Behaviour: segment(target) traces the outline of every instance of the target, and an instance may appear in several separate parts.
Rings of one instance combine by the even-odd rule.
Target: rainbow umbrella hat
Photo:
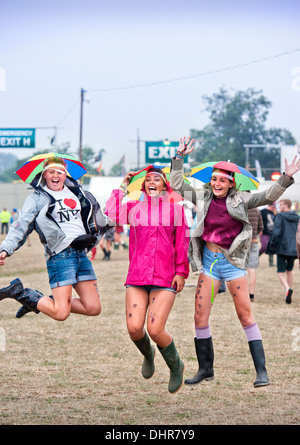
[[[41,173],[43,170],[43,165],[45,160],[49,158],[56,157],[63,159],[66,164],[68,173],[73,179],[78,180],[82,176],[88,172],[80,161],[71,155],[56,153],[58,152],[49,152],[51,153],[40,154],[32,157],[21,167],[15,172],[25,183],[31,183],[37,174]]]
[[[192,168],[189,176],[197,179],[205,183],[210,182],[212,174],[214,168],[225,170],[230,172],[234,172],[234,177],[237,189],[241,191],[253,190],[257,190],[259,186],[259,182],[257,178],[244,168],[234,163],[230,162],[222,161],[217,162],[207,162],[196,166]]]
[[[127,187],[128,193],[128,198],[132,200],[143,200],[143,193],[141,189],[147,173],[151,168],[160,168],[166,177],[168,182],[170,178],[170,167],[168,167],[157,165],[150,165],[139,171],[132,177],[128,186]],[[183,199],[180,195],[170,188],[168,193],[170,197],[170,199],[175,201],[175,202],[183,200]],[[184,176],[184,180],[189,183],[191,182]]]

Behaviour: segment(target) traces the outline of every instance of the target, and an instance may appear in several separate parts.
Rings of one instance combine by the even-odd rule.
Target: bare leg
[[[172,341],[172,337],[166,332],[165,328],[167,320],[174,303],[176,295],[174,292],[166,290],[160,290],[156,291],[152,291],[149,295],[149,305],[147,321],[147,329],[152,340],[162,349],[168,346]]]
[[[195,313],[194,318],[196,327],[203,327],[209,325],[209,318],[212,306],[211,298],[212,288],[212,279],[204,274],[200,274],[199,277],[195,297]],[[213,279],[214,289],[214,298],[215,298],[221,285],[221,281]]]
[[[98,316],[101,312],[101,305],[97,282],[95,279],[90,281],[86,281],[78,282],[75,286],[75,290],[79,296],[79,298],[72,298],[71,303],[71,312],[88,316]]]
[[[148,304],[148,293],[143,289],[135,287],[128,287],[126,290],[126,319],[128,332],[130,337],[133,341],[137,341],[141,339],[145,335],[144,326]]]
[[[96,281],[86,281],[84,282],[80,282],[76,284],[75,288],[80,298],[76,298],[72,299],[72,285],[63,286],[52,289],[53,301],[51,298],[45,297],[41,298],[37,305],[37,309],[55,320],[62,321],[66,320],[71,312],[79,314],[92,316],[93,315],[99,315],[101,311],[101,305]]]
[[[251,304],[249,297],[249,292],[248,281],[247,276],[243,276],[245,277],[235,279],[228,282],[228,288],[233,298],[234,303],[237,314],[240,321],[243,327],[249,326],[250,324],[255,323],[252,313]]]
[[[292,287],[289,283],[288,280],[289,278],[289,282],[290,280],[291,282],[290,277],[286,277],[286,274],[281,272],[279,272],[278,275],[280,282],[286,291],[288,291],[289,288]]]

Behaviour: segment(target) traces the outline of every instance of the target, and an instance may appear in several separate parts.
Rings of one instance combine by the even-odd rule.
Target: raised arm
[[[128,224],[128,213],[133,204],[131,202],[127,202],[123,204],[122,203],[123,198],[126,196],[126,189],[129,183],[132,176],[134,176],[135,172],[128,172],[121,183],[118,189],[113,190],[110,197],[107,201],[105,205],[105,213],[111,220],[115,221],[117,225],[121,225]]]
[[[190,201],[196,204],[196,196],[195,189],[190,185],[186,183],[183,179],[183,164],[184,158],[187,154],[191,153],[194,149],[194,139],[190,140],[190,138],[186,139],[185,137],[180,139],[179,147],[177,149],[175,158],[173,158],[171,163],[170,184],[171,188],[181,195],[185,199]]]
[[[287,159],[285,159],[285,172],[280,176],[278,180],[267,189],[265,191],[251,194],[248,199],[248,208],[258,207],[264,205],[277,201],[287,188],[293,184],[294,180],[293,175],[300,170],[300,159],[296,155],[291,163],[292,164],[288,164]]]

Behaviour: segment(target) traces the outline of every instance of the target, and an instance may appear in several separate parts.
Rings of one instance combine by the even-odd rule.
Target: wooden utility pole
[[[83,120],[83,109],[84,95],[86,91],[82,88],[81,87],[80,94],[80,127],[79,146],[79,160],[82,161],[82,138]]]

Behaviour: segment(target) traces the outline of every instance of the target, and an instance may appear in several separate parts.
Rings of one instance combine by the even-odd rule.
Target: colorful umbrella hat
[[[201,164],[192,168],[190,173],[190,177],[193,177],[205,183],[210,182],[212,174],[214,168],[225,170],[230,172],[234,172],[234,176],[236,184],[236,188],[241,191],[252,190],[256,190],[259,186],[259,182],[257,178],[244,168],[234,163],[230,162],[222,161],[217,162],[209,162]]]
[[[150,165],[137,172],[132,178],[127,188],[129,193],[128,198],[132,200],[143,200],[144,196],[143,194],[142,187],[146,175],[151,168],[160,168],[165,175],[167,181],[169,201],[173,201],[176,202],[184,200],[180,195],[170,188],[169,184],[170,172],[170,167],[165,167],[154,165]],[[190,183],[186,177],[184,180],[189,183]]]
[[[56,157],[63,159],[66,164],[68,173],[73,179],[78,180],[82,176],[88,172],[83,165],[79,160],[74,157],[70,155],[57,153],[55,152],[51,152],[49,153],[41,154],[34,156],[28,160],[25,164],[16,171],[16,174],[26,183],[31,183],[37,174],[43,172],[43,165],[45,160],[49,158]]]

